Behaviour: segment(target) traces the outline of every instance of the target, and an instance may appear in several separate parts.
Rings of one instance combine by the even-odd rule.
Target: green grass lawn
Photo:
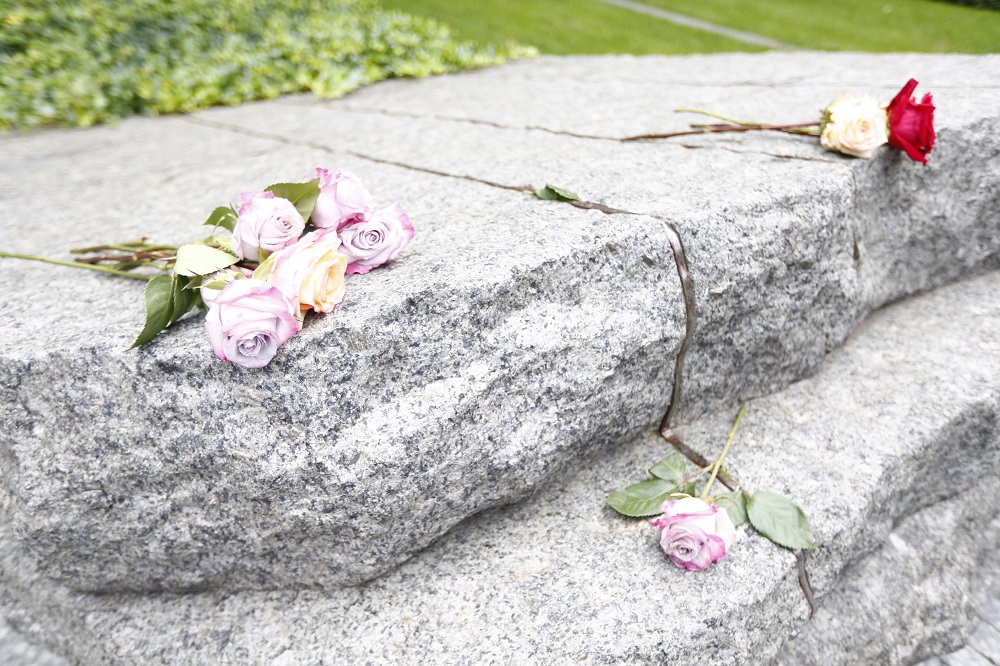
[[[815,0],[642,0],[647,4],[660,7],[735,28],[759,34],[800,47],[827,50],[852,50],[876,52],[897,52],[901,51],[983,53],[1000,52],[1000,12],[961,6],[935,0],[837,0],[833,3]]]
[[[965,7],[935,0],[693,0],[641,0],[649,4],[798,46],[826,50],[949,52],[977,53],[1000,52],[1000,12]],[[753,46],[604,4],[598,0],[380,0],[384,7],[436,18],[452,27],[459,37],[498,45],[512,39],[551,54],[620,53],[685,53],[759,49]]]
[[[594,54],[617,53],[644,54],[675,54],[732,51],[758,51],[763,49],[717,35],[688,28],[594,0],[379,0],[382,7],[404,11],[410,14],[438,19],[453,29],[457,37],[483,43],[503,44],[509,40],[536,47],[548,54]]]

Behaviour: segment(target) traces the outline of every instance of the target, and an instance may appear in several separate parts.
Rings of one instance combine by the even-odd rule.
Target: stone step
[[[314,319],[263,372],[223,365],[213,358],[196,317],[141,352],[125,350],[141,324],[140,285],[3,259],[4,348],[1,352],[0,488],[16,537],[48,575],[80,591],[334,588],[385,573],[468,517],[491,507],[516,502],[587,457],[632,439],[659,422],[668,403],[675,424],[780,388],[808,374],[876,306],[1000,263],[1000,140],[993,131],[1000,94],[994,76],[1000,57],[827,54],[769,54],[679,58],[546,58],[436,80],[391,82],[334,102],[297,97],[180,117],[129,120],[116,127],[1,137],[0,248],[57,255],[65,248],[150,234],[169,242],[195,238],[206,211],[245,190],[307,175],[315,164],[359,172],[380,202],[402,201],[418,228],[417,240],[392,267],[349,281],[347,300],[334,316]],[[912,74],[937,95],[939,139],[926,169],[890,152],[870,162],[833,156],[809,141],[787,136],[686,137],[683,142],[626,143],[565,134],[610,136],[681,129],[689,119],[670,110],[693,106],[765,120],[806,120],[847,88],[889,96]],[[549,183],[566,187],[618,214],[536,200],[519,189]],[[683,392],[677,389],[675,361],[686,348]],[[693,286],[678,279],[687,264]]]
[[[623,519],[603,503],[606,492],[642,478],[648,466],[671,450],[664,440],[651,434],[585,462],[525,502],[476,515],[399,568],[363,586],[335,590],[213,591],[189,594],[77,593],[46,578],[4,523],[0,549],[0,592],[12,623],[35,640],[43,640],[78,663],[149,664],[570,663],[797,664],[904,664],[931,656],[969,621],[977,586],[1000,578],[995,559],[1000,535],[1000,272],[992,272],[895,304],[873,315],[843,346],[826,357],[814,376],[750,403],[726,466],[750,489],[783,492],[804,508],[812,523],[818,548],[806,554],[803,565],[819,608],[811,621],[795,554],[771,544],[745,526],[725,559],[700,574],[675,569],[658,549],[657,531],[643,520]],[[709,457],[720,449],[736,409],[729,408],[676,429],[685,444]]]

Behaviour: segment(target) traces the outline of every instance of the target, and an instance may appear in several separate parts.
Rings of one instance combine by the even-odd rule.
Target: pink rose
[[[342,243],[333,230],[327,232],[317,231],[305,235],[296,243],[272,255],[273,266],[266,280],[297,300],[300,308],[304,310],[312,309],[320,313],[329,313],[342,301],[345,289],[345,273],[349,260],[338,251]]]
[[[233,230],[233,249],[235,254],[241,258],[257,262],[260,258],[260,251],[274,252],[294,243],[303,234],[305,222],[293,204],[287,199],[275,197],[272,192],[243,192],[237,220]]]
[[[341,252],[348,257],[350,263],[347,268],[347,274],[363,274],[394,259],[400,250],[407,245],[414,236],[414,229],[398,203],[394,206],[376,211],[369,219],[353,222],[341,227],[338,233],[343,243]]]
[[[279,347],[300,329],[301,325],[297,319],[298,305],[279,288],[257,279],[231,281],[215,298],[206,317],[206,326],[214,352],[220,359],[250,368],[261,368],[270,361]]]
[[[352,222],[365,220],[375,211],[370,202],[371,196],[364,187],[360,179],[352,173],[344,171],[337,171],[332,174],[325,169],[317,167],[316,171],[319,178],[320,192],[310,219],[317,228],[337,228]]]
[[[661,530],[660,546],[676,566],[693,571],[701,570],[722,559],[736,538],[736,530],[727,512],[696,498],[690,497],[675,501],[665,501],[661,507],[663,515],[649,522]]]

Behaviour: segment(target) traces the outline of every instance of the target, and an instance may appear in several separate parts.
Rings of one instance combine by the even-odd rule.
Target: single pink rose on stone
[[[301,310],[313,309],[317,313],[329,313],[342,301],[345,290],[345,272],[349,263],[347,257],[339,252],[341,242],[334,230],[312,232],[304,236],[296,243],[276,253],[273,257],[273,267],[266,280],[297,300]]]
[[[301,324],[296,317],[299,311],[298,304],[278,287],[257,279],[231,281],[215,298],[206,317],[206,326],[214,352],[218,358],[249,368],[260,368],[267,364],[281,345],[300,330]]]
[[[660,545],[664,552],[676,566],[693,571],[701,570],[722,559],[735,540],[736,530],[727,512],[694,497],[664,502],[661,508],[663,515],[649,522],[661,530]]]
[[[364,187],[360,178],[349,172],[337,171],[331,174],[328,170],[317,167],[316,171],[319,179],[320,193],[310,218],[314,226],[321,229],[330,228],[337,229],[349,223],[366,220],[374,211],[371,201],[371,196]]]
[[[297,241],[304,231],[305,222],[293,204],[287,199],[275,197],[273,193],[265,191],[242,193],[242,203],[238,211],[238,218],[233,230],[233,249],[235,254],[242,259],[259,261],[261,250],[268,253],[279,250]]]
[[[415,233],[407,215],[397,203],[391,207],[378,210],[367,220],[353,222],[341,227],[338,233],[342,242],[341,252],[348,257],[350,262],[347,268],[347,274],[364,274],[375,268],[392,261],[396,256],[412,239]]]

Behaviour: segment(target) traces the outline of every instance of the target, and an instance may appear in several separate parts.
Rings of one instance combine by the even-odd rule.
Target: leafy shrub
[[[304,90],[332,98],[384,78],[406,76],[418,77],[496,63],[507,57],[529,54],[519,46],[505,51],[453,41],[445,27],[430,20],[382,10],[371,0],[79,0],[14,0],[0,12],[0,129],[23,128],[50,124],[87,126],[134,114],[186,112],[212,105],[232,105]]]

